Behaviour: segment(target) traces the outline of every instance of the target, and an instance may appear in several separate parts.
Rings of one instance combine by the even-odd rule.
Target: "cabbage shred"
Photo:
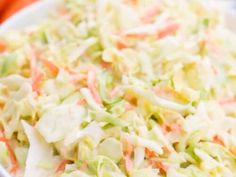
[[[22,31],[10,31],[0,35],[0,162],[13,176],[38,177],[46,176],[71,177],[210,177],[235,177],[236,169],[236,36],[225,27],[223,16],[219,10],[210,8],[206,2],[202,0],[100,0],[64,0],[55,12],[42,23]]]

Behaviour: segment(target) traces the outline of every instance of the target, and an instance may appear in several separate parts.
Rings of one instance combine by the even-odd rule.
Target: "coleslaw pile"
[[[225,27],[224,20],[220,12],[209,7],[205,1],[196,0],[65,0],[55,13],[41,24],[23,31],[10,32],[0,36],[0,163],[14,176],[37,177],[145,177],[235,177],[236,169],[236,36]]]

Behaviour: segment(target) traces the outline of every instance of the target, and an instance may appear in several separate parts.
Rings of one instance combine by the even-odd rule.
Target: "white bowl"
[[[11,17],[5,22],[0,26],[0,32],[3,32],[8,30],[15,29],[19,30],[35,25],[39,23],[48,16],[48,14],[54,10],[61,1],[62,0],[41,0],[37,2],[36,2],[20,11]]]

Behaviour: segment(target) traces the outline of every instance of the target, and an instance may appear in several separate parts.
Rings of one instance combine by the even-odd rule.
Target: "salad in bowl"
[[[235,177],[236,171],[236,35],[226,28],[223,15],[219,10],[211,8],[204,0],[65,0],[53,13],[38,24],[23,30],[7,30],[0,34],[0,163],[12,176],[21,177],[175,177]]]

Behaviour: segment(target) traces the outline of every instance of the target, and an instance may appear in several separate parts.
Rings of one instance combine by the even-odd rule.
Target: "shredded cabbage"
[[[203,0],[64,0],[62,4],[41,23],[23,30],[8,31],[0,35],[0,163],[12,176],[37,177],[162,177],[235,177],[236,169],[236,35],[226,28],[222,12]]]

